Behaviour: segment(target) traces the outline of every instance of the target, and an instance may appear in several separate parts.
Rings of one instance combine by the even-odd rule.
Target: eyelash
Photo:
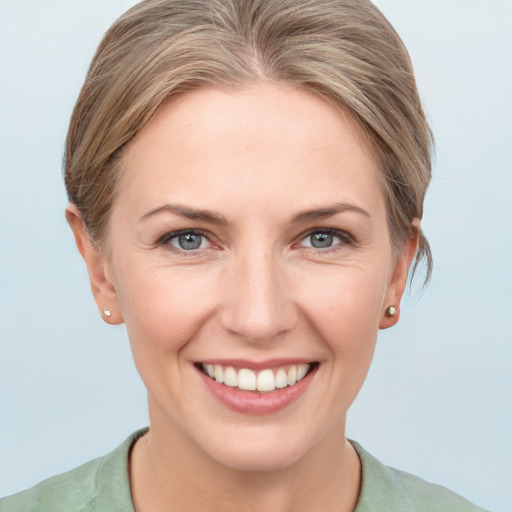
[[[186,229],[184,230],[174,231],[165,234],[157,240],[156,246],[161,246],[178,253],[189,256],[196,255],[201,251],[201,252],[205,249],[187,250],[181,249],[170,244],[170,241],[184,235],[193,235],[200,236],[212,243],[208,233],[204,231],[195,229]]]
[[[299,241],[293,245],[297,246],[301,246],[307,249],[315,252],[328,253],[333,252],[344,246],[351,245],[355,245],[355,241],[351,235],[345,231],[327,228],[314,228],[300,235]],[[313,235],[318,234],[329,235],[338,238],[341,242],[325,248],[317,248],[310,246],[305,246],[301,244]]]
[[[355,245],[355,241],[351,235],[345,231],[326,228],[313,228],[302,234],[297,238],[297,242],[293,244],[293,247],[302,247],[306,249],[315,252],[327,253],[335,251],[343,246],[350,245]],[[187,229],[167,233],[158,239],[155,245],[164,247],[177,253],[190,256],[199,254],[204,248],[188,250],[181,249],[170,244],[170,241],[184,235],[192,235],[204,237],[211,245],[210,234],[204,231],[195,229]],[[332,236],[339,239],[340,243],[324,248],[317,248],[300,244],[315,234],[323,234]]]

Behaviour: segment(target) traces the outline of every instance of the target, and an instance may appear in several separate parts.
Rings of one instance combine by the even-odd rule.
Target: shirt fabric
[[[133,434],[114,451],[101,458],[95,459],[75,469],[44,481],[32,488],[0,500],[0,512],[135,512],[131,498],[128,471],[128,462],[130,449],[138,438],[146,433],[146,428]],[[383,465],[359,445],[351,441],[360,459],[362,468],[362,484],[356,512],[486,512],[481,508],[477,507],[461,497],[441,486],[429,483],[415,476]]]

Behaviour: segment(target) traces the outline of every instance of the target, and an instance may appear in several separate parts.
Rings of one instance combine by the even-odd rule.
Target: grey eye
[[[184,251],[191,251],[199,249],[203,247],[205,243],[205,237],[201,233],[191,232],[187,232],[173,237],[170,241],[171,245],[175,247]]]
[[[325,232],[317,232],[309,235],[311,246],[315,248],[328,248],[333,245],[334,237],[333,233]]]
[[[311,232],[305,236],[300,245],[316,249],[327,249],[349,243],[346,236],[342,232],[325,230],[327,231],[320,230]]]

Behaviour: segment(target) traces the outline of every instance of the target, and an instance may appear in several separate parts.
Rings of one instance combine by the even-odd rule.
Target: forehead
[[[357,199],[364,202],[383,203],[383,194],[375,163],[376,159],[358,125],[346,114],[320,98],[302,90],[287,86],[265,83],[237,92],[227,92],[211,88],[203,88],[172,99],[163,105],[128,146],[123,156],[123,171],[120,197],[136,194],[142,207],[150,208],[160,201],[178,202],[201,199],[208,202],[211,209],[233,205],[241,208],[255,202],[280,205],[285,197],[295,197],[299,207],[307,207],[309,203]]]

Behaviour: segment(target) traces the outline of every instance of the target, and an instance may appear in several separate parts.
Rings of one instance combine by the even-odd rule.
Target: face
[[[111,323],[126,322],[135,362],[148,391],[152,433],[165,439],[166,433],[181,437],[181,449],[234,469],[266,469],[286,467],[343,437],[347,409],[357,394],[369,369],[379,327],[388,327],[396,320],[385,317],[386,306],[399,304],[412,254],[412,241],[397,257],[390,245],[384,193],[369,146],[351,120],[314,95],[290,87],[262,84],[234,94],[206,88],[175,98],[164,105],[125,150],[119,194],[109,223],[108,248],[104,256],[82,246],[99,308],[112,310]]]

